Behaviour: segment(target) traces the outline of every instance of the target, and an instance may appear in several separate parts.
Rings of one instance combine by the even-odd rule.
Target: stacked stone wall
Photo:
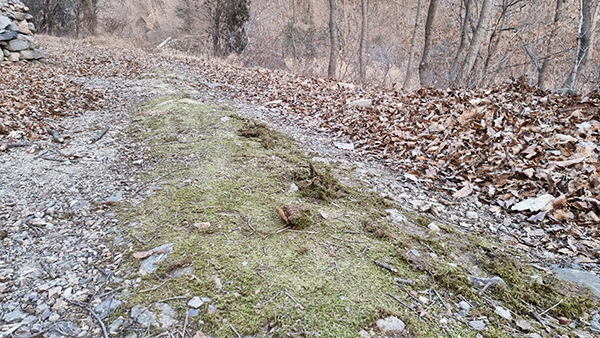
[[[12,62],[38,60],[44,59],[45,55],[34,36],[36,31],[32,15],[28,13],[29,9],[21,2],[17,0],[0,0],[0,62]]]

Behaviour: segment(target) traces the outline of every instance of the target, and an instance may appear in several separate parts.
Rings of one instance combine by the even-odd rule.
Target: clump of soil
[[[296,178],[299,189],[303,196],[310,197],[327,201],[338,198],[348,192],[348,189],[340,184],[340,182],[336,179],[331,171],[331,168],[327,167],[322,170],[318,170],[312,162],[309,162],[309,171],[308,175],[304,174],[301,174]]]
[[[282,210],[285,215],[287,219],[287,223],[293,228],[300,229],[306,228],[312,224],[311,216],[311,212],[309,207],[303,204],[289,204],[283,206]]]
[[[247,138],[256,138],[260,139],[262,144],[264,148],[269,149],[274,148],[277,138],[274,134],[265,124],[253,121],[249,121],[238,131],[238,135]]]

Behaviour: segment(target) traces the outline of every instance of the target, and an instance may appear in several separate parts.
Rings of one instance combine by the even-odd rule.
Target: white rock
[[[467,211],[466,213],[466,217],[469,219],[473,220],[477,220],[479,217],[478,213],[473,211]]]
[[[398,318],[394,316],[391,316],[384,319],[379,319],[376,324],[377,324],[378,328],[384,333],[388,334],[389,333],[400,333],[404,331],[405,327],[405,325],[403,321]]]
[[[195,296],[187,303],[189,307],[196,308],[196,309],[200,307],[204,304],[204,301],[201,300],[200,297]]]
[[[361,108],[365,108],[369,109],[373,107],[373,103],[371,99],[360,99],[358,100],[352,101],[346,104],[347,109],[348,108],[352,108],[356,107]]]
[[[511,315],[509,310],[499,306],[496,306],[495,311],[495,313],[502,317],[503,318],[508,320],[512,320],[512,315]]]
[[[474,320],[476,321],[471,321],[469,322],[469,326],[474,329],[480,331],[484,330],[486,326],[484,322],[485,321],[479,320]]]

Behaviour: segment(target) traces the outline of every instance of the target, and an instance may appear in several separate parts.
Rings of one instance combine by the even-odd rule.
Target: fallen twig
[[[293,301],[303,310],[305,309],[298,301],[294,299],[294,297],[290,294],[288,290],[286,288],[285,293],[292,301]]]
[[[409,309],[418,314],[414,309],[392,294],[390,293],[388,293],[389,296],[398,302],[402,305]]]
[[[404,279],[400,278],[394,278],[394,281],[398,283],[413,285],[414,285],[414,282],[411,280]]]
[[[104,338],[109,338],[109,336],[105,325],[100,317],[96,314],[94,310],[89,307],[88,305],[78,302],[70,300],[67,298],[65,298],[66,301],[72,304],[80,307],[88,311],[98,322],[102,330]]]
[[[383,268],[395,273],[399,271],[394,267],[392,265],[375,260],[373,262],[377,265]]]
[[[542,315],[543,315],[549,311],[553,309],[559,305],[565,300],[563,299],[560,300],[560,301],[544,311],[539,314]]]
[[[239,338],[241,338],[241,336],[233,326],[234,325],[230,324],[230,327],[237,336]]]
[[[94,143],[98,141],[107,133],[110,128],[110,126],[107,126],[103,128],[99,134],[89,140],[88,143],[90,144]]]
[[[252,217],[250,217],[247,222],[248,225],[250,229],[252,229],[255,233],[256,231],[254,227],[253,227],[251,223]]]
[[[45,127],[46,131],[50,134],[53,140],[58,143],[64,143],[64,138],[60,136],[60,134],[55,130],[48,127]]]

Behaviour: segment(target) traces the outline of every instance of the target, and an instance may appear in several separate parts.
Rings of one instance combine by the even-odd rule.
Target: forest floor
[[[592,337],[600,332],[597,227],[598,208],[597,143],[599,124],[596,97],[569,97],[537,91],[518,81],[495,89],[472,91],[423,90],[412,95],[259,69],[246,69],[178,54],[103,47],[103,40],[84,42],[40,36],[49,61],[44,64],[2,64],[0,68],[9,85],[0,91],[0,284],[0,337],[101,337],[270,337],[293,336],[348,337],[559,337]],[[589,290],[563,280],[567,279],[586,285]]]

